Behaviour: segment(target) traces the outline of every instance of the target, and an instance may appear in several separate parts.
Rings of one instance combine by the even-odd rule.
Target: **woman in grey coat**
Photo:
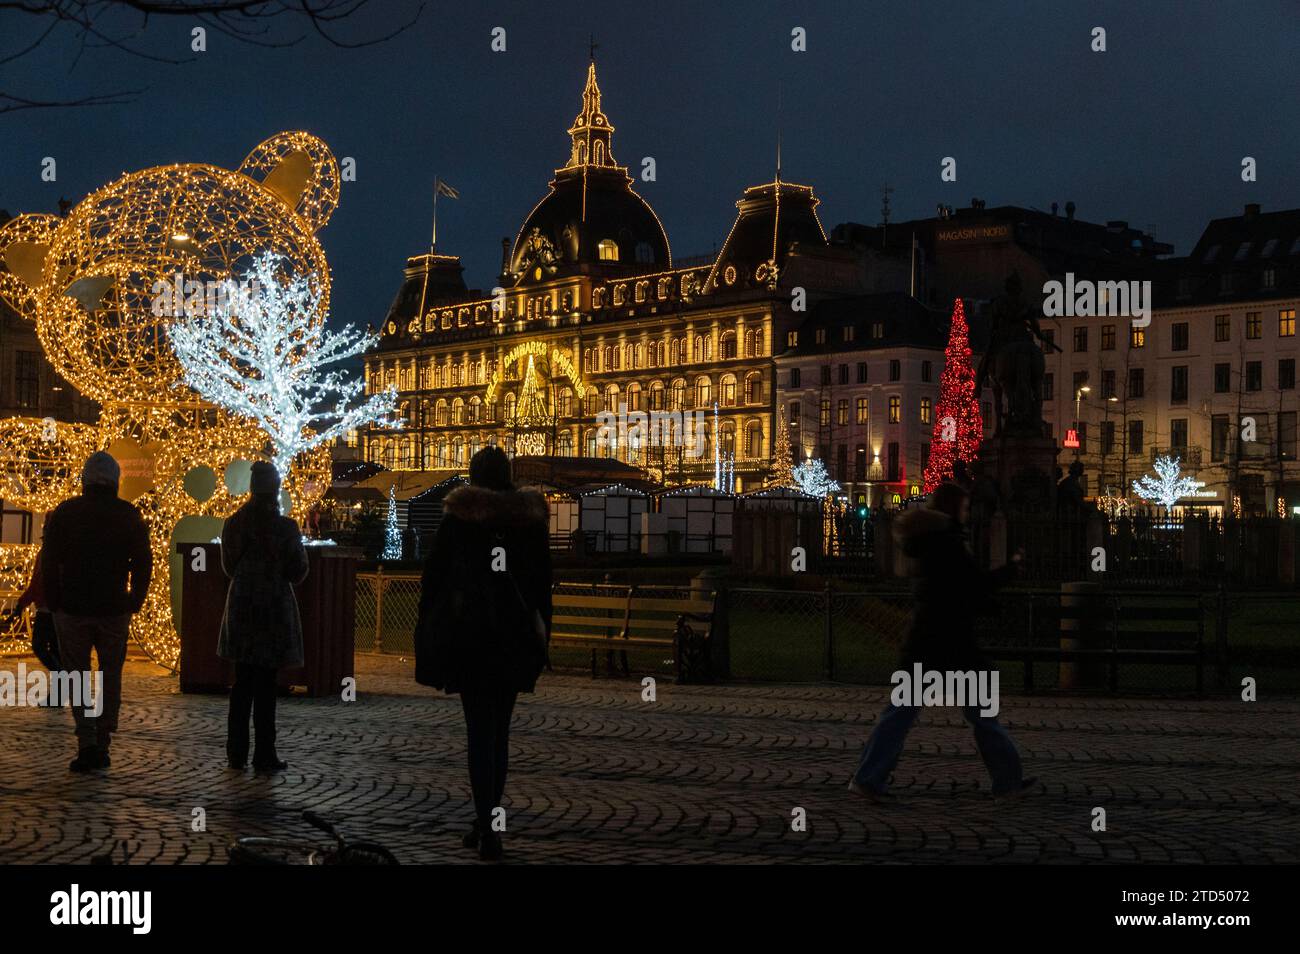
[[[252,466],[250,499],[226,521],[222,534],[222,566],[230,582],[217,651],[219,656],[235,663],[235,679],[230,698],[227,747],[229,766],[234,769],[246,768],[249,746],[249,718],[252,713],[255,732],[254,770],[279,771],[287,766],[276,753],[275,705],[277,669],[303,665],[304,658],[302,628],[293,587],[307,578],[308,562],[297,523],[279,512],[280,477],[271,463],[259,462]]]

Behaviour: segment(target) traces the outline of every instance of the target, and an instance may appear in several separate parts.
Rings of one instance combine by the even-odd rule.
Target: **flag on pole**
[[[459,199],[459,192],[439,178],[435,178],[435,189],[436,193],[454,199]]]

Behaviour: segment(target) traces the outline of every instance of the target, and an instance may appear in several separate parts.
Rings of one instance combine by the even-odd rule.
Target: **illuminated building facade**
[[[738,491],[759,486],[770,468],[775,422],[776,352],[817,301],[861,291],[860,260],[851,249],[831,248],[816,212],[818,202],[811,187],[775,180],[744,190],[733,226],[716,256],[674,261],[664,226],[613,155],[613,127],[603,110],[594,62],[588,68],[581,109],[570,128],[570,155],[511,242],[505,242],[498,287],[487,295],[467,290],[458,257],[433,252],[408,259],[405,277],[365,366],[368,388],[396,386],[406,426],[400,431],[374,429],[361,436],[366,459],[397,470],[463,470],[477,449],[496,442],[513,455],[612,456],[647,469],[652,478],[674,483],[712,479],[715,453],[733,456]],[[624,439],[605,441],[597,415],[624,411],[633,427]],[[702,445],[682,447],[674,423],[694,411],[706,434]],[[637,415],[659,413],[667,439],[652,425],[637,429]]]

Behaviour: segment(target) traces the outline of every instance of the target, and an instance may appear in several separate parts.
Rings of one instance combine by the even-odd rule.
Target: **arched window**
[[[594,429],[587,429],[584,433],[583,440],[584,456],[589,457],[597,457],[597,431]]]
[[[744,391],[744,400],[746,404],[754,404],[761,403],[763,399],[762,378],[760,372],[750,372],[745,376]]]
[[[719,401],[722,407],[734,407],[736,404],[736,399],[737,383],[735,375],[729,373],[721,376],[719,390]]]
[[[618,262],[619,258],[619,251],[617,243],[611,239],[603,239],[598,244],[598,256],[600,261]]]
[[[444,385],[445,376],[444,375],[444,367],[440,364],[435,364],[434,369],[434,383],[436,388],[442,388]]]
[[[705,340],[703,336],[696,335],[692,355],[694,362],[698,363],[705,360]]]
[[[706,376],[701,376],[696,379],[695,386],[695,406],[703,408],[710,406],[713,401],[712,384],[710,378]]]
[[[462,438],[456,436],[451,443],[451,465],[457,467],[463,466],[465,462],[464,453],[464,447]]]
[[[458,397],[453,400],[451,407],[451,424],[456,425],[464,424],[464,403],[462,399]]]
[[[648,296],[649,286],[649,282],[645,280],[641,280],[636,283],[634,292],[635,302],[640,303],[645,302]],[[637,246],[638,254],[638,261],[643,261],[640,257],[640,251],[644,244],[642,243]]]
[[[753,357],[757,356],[756,332],[752,329],[748,329],[745,334],[745,353],[746,357]]]
[[[573,456],[573,441],[572,434],[567,430],[563,430],[558,434],[557,439],[556,449],[558,456]]]
[[[670,363],[674,366],[679,366],[682,362],[682,345],[679,339],[674,338],[671,342],[670,349]]]
[[[392,441],[385,442],[383,457],[385,467],[390,470],[395,469],[396,465],[396,447]]]
[[[662,300],[668,297],[671,287],[671,280],[666,277],[658,279],[657,288],[657,297]]]
[[[737,358],[737,342],[735,332],[728,331],[723,333],[720,339],[719,357],[724,360],[729,359]]]
[[[603,358],[601,368],[598,370],[607,371],[611,370],[615,367],[614,362],[614,346],[606,345],[603,351]]]
[[[505,423],[514,423],[517,397],[513,392],[509,392],[504,396],[503,403],[503,415]]]
[[[686,399],[686,383],[685,379],[679,378],[673,381],[670,387],[670,410],[681,410],[684,408]]]
[[[602,407],[603,411],[618,412],[619,388],[617,384],[607,384],[603,397],[604,398]]]
[[[728,421],[721,424],[719,430],[720,441],[719,446],[719,451],[723,454],[735,454],[735,423]]]
[[[749,422],[746,426],[746,456],[752,459],[760,459],[764,458],[763,447],[763,434],[761,422],[755,420]]]
[[[665,387],[661,381],[655,381],[650,385],[649,392],[649,408],[652,410],[664,410]]]
[[[606,288],[595,288],[592,293],[592,305],[593,309],[599,309],[604,307],[606,299]]]
[[[582,141],[579,141],[577,147],[577,160],[578,164],[586,164],[587,160],[587,150],[586,143]]]
[[[604,146],[603,142],[598,140],[594,145],[593,150],[593,164],[598,165],[602,165],[604,160]]]
[[[584,373],[591,373],[593,369],[592,366],[592,348],[586,348],[583,352],[583,369]]]
[[[564,387],[559,392],[557,399],[557,417],[566,418],[572,415],[572,392],[568,387]]]
[[[436,466],[434,452],[435,449],[433,443],[425,443],[423,447],[422,456],[422,470],[431,470]]]
[[[474,434],[469,438],[467,456],[470,460],[480,449],[481,445],[481,438],[479,434]]]
[[[477,395],[470,399],[468,407],[468,423],[479,423],[481,419],[482,404],[481,400]]]
[[[640,384],[634,382],[628,385],[626,393],[626,403],[628,411],[638,411],[643,409],[641,404],[642,396],[642,389]]]
[[[641,366],[638,357],[638,347],[634,344],[629,344],[626,348],[626,367],[629,369],[634,369]]]
[[[652,247],[648,242],[638,242],[635,248],[635,256],[636,262],[643,264],[652,264],[654,261],[654,255]]]
[[[615,306],[621,306],[626,302],[627,286],[624,284],[615,285],[614,292],[614,297],[613,301]]]

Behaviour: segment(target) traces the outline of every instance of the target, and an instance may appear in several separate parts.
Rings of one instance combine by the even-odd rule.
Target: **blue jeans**
[[[901,755],[906,736],[921,712],[921,707],[897,707],[890,703],[883,711],[864,749],[854,780],[861,786],[882,794],[887,788],[887,781]],[[1017,790],[1022,780],[1022,767],[1019,755],[1007,731],[994,717],[982,716],[977,707],[963,707],[963,714],[973,727],[977,748],[992,780],[993,794],[1000,794]]]

